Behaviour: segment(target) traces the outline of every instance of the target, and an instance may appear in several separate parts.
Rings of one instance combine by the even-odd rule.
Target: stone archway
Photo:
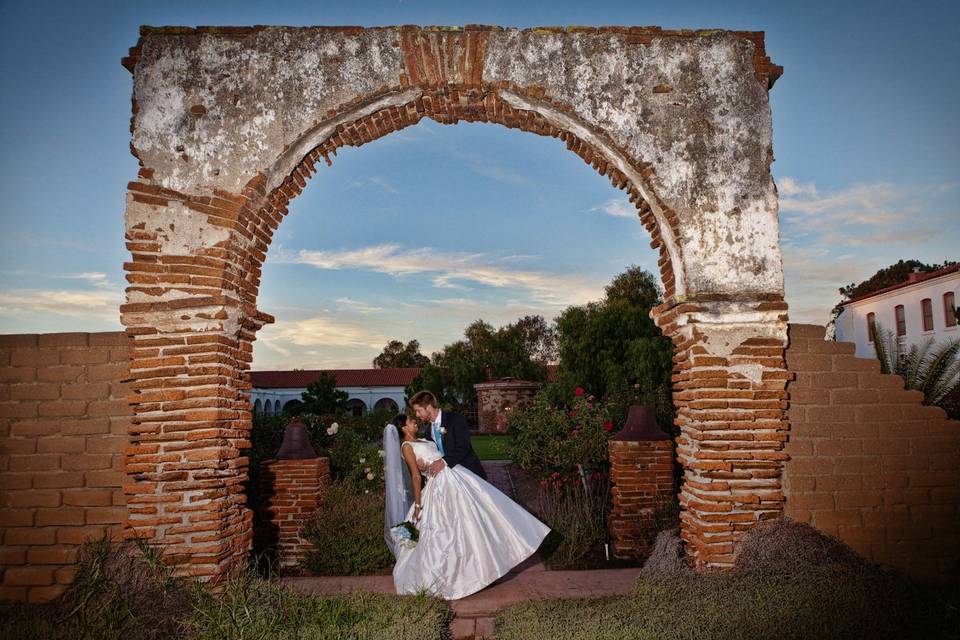
[[[495,27],[435,28],[255,27],[251,28],[145,28],[124,64],[134,75],[131,149],[142,165],[126,196],[127,300],[120,313],[133,343],[130,362],[135,418],[127,462],[130,533],[159,544],[178,572],[212,579],[232,574],[243,562],[251,541],[251,516],[243,495],[251,419],[249,370],[256,331],[273,318],[256,308],[261,270],[273,233],[321,159],[329,163],[340,146],[359,146],[428,117],[440,122],[488,121],[559,139],[631,198],[658,251],[666,302],[655,311],[656,321],[676,345],[674,396],[681,433],[676,448],[684,469],[682,534],[697,568],[728,568],[738,536],[755,522],[782,514],[781,480],[786,434],[786,320],[778,233],[776,192],[769,170],[772,154],[768,90],[782,71],[765,57],[762,32],[680,31],[628,27],[514,30]]]

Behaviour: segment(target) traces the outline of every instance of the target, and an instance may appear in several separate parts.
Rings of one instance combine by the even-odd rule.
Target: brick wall
[[[86,537],[100,538],[105,532],[119,535],[127,511],[123,489],[128,480],[124,470],[124,450],[128,441],[127,430],[132,413],[126,398],[128,391],[122,380],[127,376],[128,349],[125,334],[113,332],[27,335],[0,335],[0,600],[46,601],[59,594],[74,577],[77,550]]]
[[[791,457],[785,469],[786,515],[810,523],[824,532],[839,538],[870,559],[903,569],[919,579],[942,577],[960,569],[960,422],[947,420],[942,409],[923,405],[921,392],[904,390],[901,377],[880,374],[878,360],[854,358],[854,344],[824,341],[824,326],[790,325],[787,367],[797,377],[789,384],[791,433],[786,451]]]

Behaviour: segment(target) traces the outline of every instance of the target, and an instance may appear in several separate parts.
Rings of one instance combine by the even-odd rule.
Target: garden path
[[[495,613],[506,606],[533,600],[564,598],[610,597],[629,593],[640,574],[640,568],[581,571],[547,571],[538,556],[534,555],[502,578],[480,592],[460,600],[449,602],[455,617],[450,626],[454,639],[477,638],[493,638]],[[395,593],[392,575],[374,576],[300,577],[293,576],[280,578],[281,583],[300,593],[319,595],[332,595],[359,590],[383,593]],[[525,478],[514,479],[517,471],[509,461],[483,461],[489,481],[510,497],[524,504],[530,499],[529,492],[521,489]]]

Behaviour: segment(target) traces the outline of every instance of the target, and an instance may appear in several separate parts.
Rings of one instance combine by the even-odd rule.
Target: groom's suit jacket
[[[465,467],[481,478],[487,479],[479,458],[471,446],[469,428],[465,417],[456,413],[441,411],[441,428],[447,430],[442,436],[442,441],[444,452],[444,459],[449,467],[453,467],[459,464]],[[428,439],[433,440],[433,429],[428,426],[426,435]]]

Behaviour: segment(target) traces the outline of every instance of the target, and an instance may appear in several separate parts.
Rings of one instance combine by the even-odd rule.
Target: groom
[[[427,423],[427,438],[435,442],[443,458],[434,462],[429,469],[432,475],[440,471],[444,465],[451,467],[460,464],[485,480],[486,475],[479,459],[473,449],[470,440],[470,434],[466,419],[460,414],[442,411],[438,406],[435,396],[430,391],[420,391],[411,398],[410,402],[418,419]]]

